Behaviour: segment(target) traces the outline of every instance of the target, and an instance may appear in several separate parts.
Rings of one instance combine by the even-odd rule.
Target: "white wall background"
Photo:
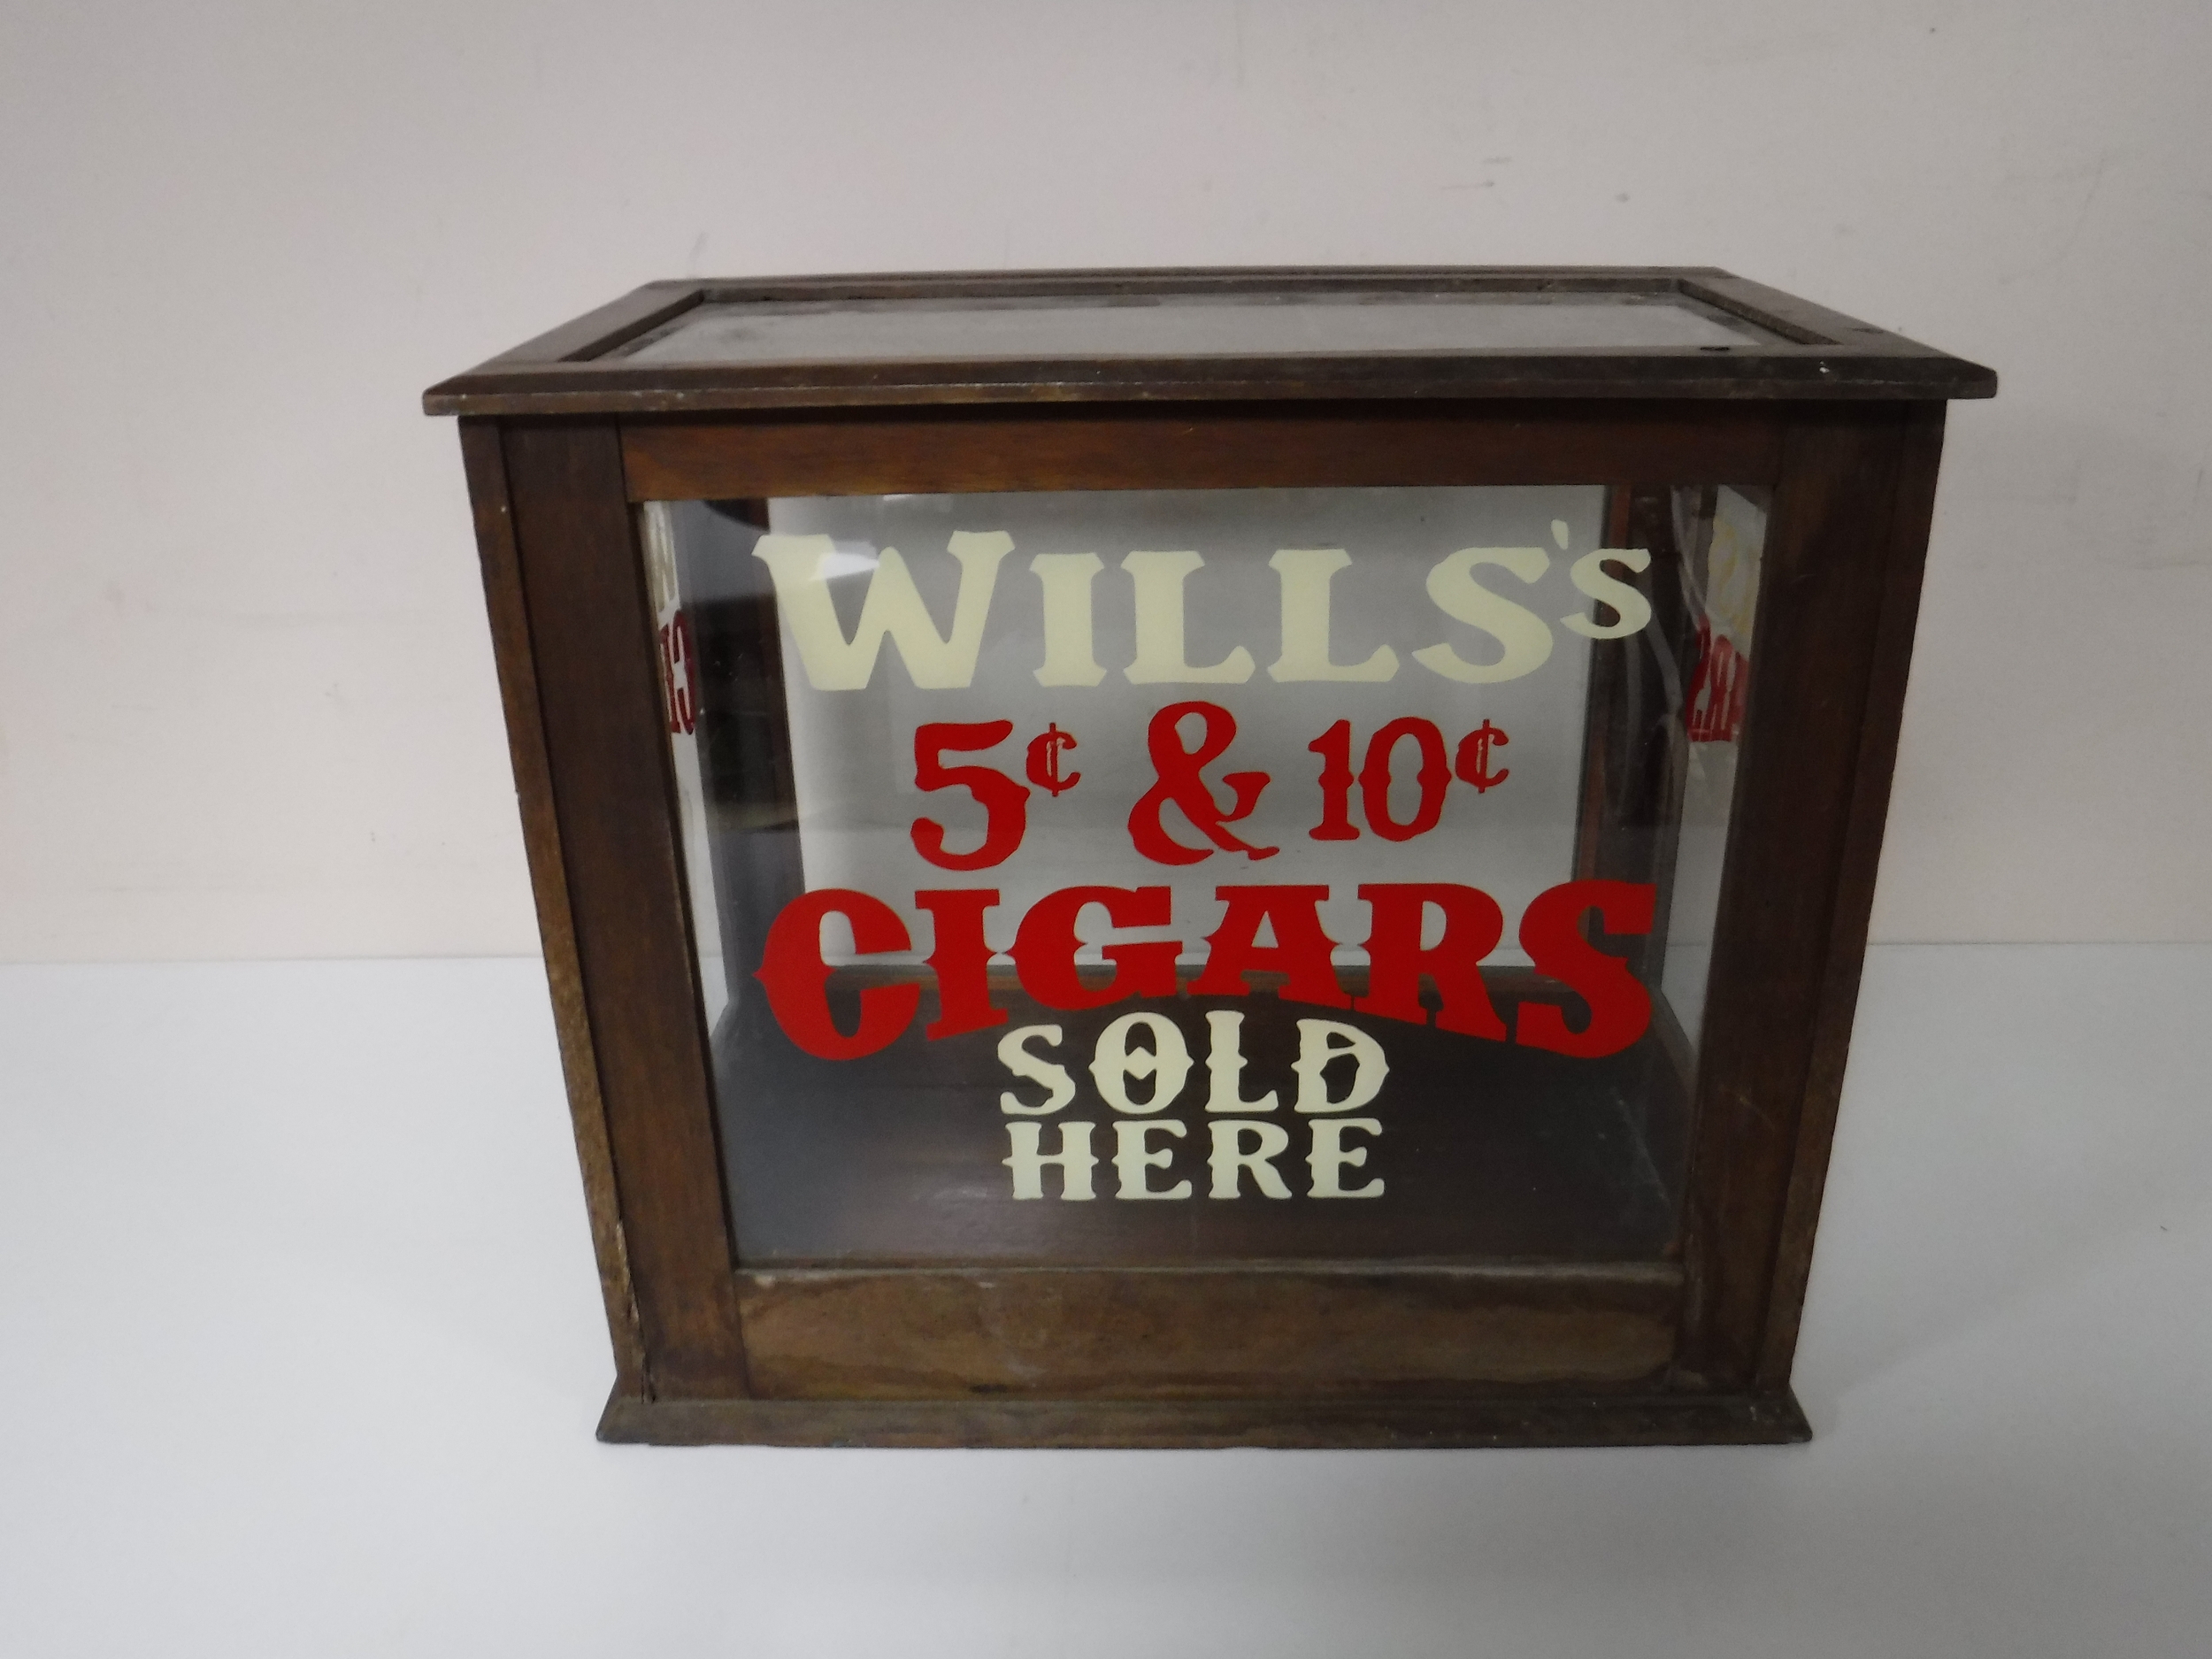
[[[2212,808],[2212,681],[2197,653],[2212,626],[2212,10],[2185,0],[2060,4],[1701,0],[1610,4],[19,4],[0,22],[0,956],[12,960],[529,953],[535,943],[453,432],[415,411],[424,385],[652,276],[865,269],[1302,262],[1680,262],[1724,265],[1998,367],[2001,399],[1956,407],[1876,930],[1884,940],[2212,940],[2212,891],[2199,851]]]

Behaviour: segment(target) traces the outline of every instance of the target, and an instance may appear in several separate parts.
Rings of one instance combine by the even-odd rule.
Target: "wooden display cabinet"
[[[1859,977],[1948,398],[1990,396],[1990,372],[1711,269],[1094,272],[657,283],[430,390],[429,411],[458,415],[549,972],[617,1362],[606,1439],[925,1445],[1386,1446],[1793,1440],[1808,1432],[1787,1382]]]

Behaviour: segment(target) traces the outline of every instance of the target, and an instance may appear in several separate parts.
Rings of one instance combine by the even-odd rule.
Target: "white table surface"
[[[2199,1050],[2212,1027],[2212,947],[1909,947],[1871,956],[1797,1371],[1816,1438],[1808,1448],[1443,1453],[939,1453],[608,1448],[591,1438],[611,1373],[539,964],[518,960],[0,969],[0,1649],[6,1655],[2204,1655],[2212,1649],[2212,1102]]]

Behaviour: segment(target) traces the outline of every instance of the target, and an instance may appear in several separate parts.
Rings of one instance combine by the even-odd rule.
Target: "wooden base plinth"
[[[1810,1439],[1810,1429],[1792,1393],[1762,1394],[1596,1396],[1395,1400],[1367,1402],[949,1401],[885,1402],[740,1400],[651,1400],[617,1393],[610,1399],[597,1432],[603,1441],[664,1445],[746,1444],[830,1447],[1129,1448],[1416,1448],[1796,1443]]]

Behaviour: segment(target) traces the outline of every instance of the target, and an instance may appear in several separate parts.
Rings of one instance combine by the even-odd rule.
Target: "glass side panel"
[[[1778,343],[1777,336],[1679,295],[1486,294],[1379,292],[1306,296],[1194,296],[1036,299],[709,303],[609,353],[610,359],[673,364],[757,364],[987,358],[1250,356],[1743,346]]]
[[[907,495],[648,504],[643,528],[732,1209],[746,1263],[1660,1260],[1673,1248],[1765,524],[1764,494],[1714,485]]]
[[[1682,691],[1686,768],[1682,778],[1670,924],[1664,933],[1663,998],[1686,1032],[1695,1034],[1701,1024],[1740,733],[1748,687],[1754,621],[1766,521],[1767,491],[1710,488],[1673,491],[1671,503],[1676,544],[1682,551],[1686,614],[1695,628],[1687,654],[1691,677]]]

